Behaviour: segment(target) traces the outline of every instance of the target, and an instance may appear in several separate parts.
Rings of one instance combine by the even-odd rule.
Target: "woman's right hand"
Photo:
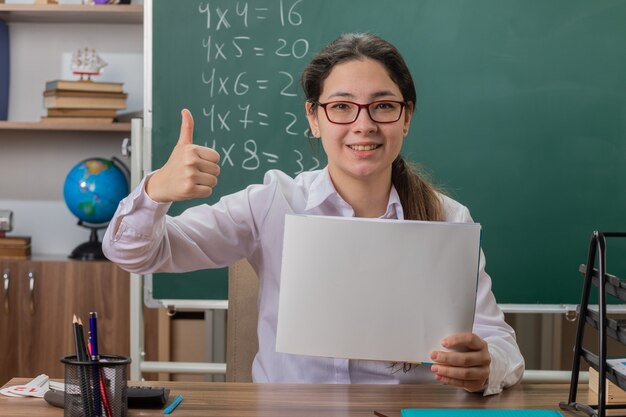
[[[193,137],[194,123],[193,118],[189,110],[183,109],[181,113],[182,119],[179,139],[165,165],[151,176],[146,185],[146,192],[151,199],[158,202],[168,202],[179,201],[210,196],[217,183],[217,177],[220,171],[219,164],[220,156],[216,151],[210,148],[193,144]]]

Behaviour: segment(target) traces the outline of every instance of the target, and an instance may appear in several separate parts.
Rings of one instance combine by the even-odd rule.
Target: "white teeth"
[[[375,149],[379,146],[377,145],[350,145],[349,147],[354,150],[361,151],[366,151]]]

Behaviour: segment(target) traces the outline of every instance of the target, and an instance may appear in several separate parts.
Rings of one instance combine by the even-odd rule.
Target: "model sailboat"
[[[87,80],[91,80],[91,76],[99,75],[101,71],[107,64],[96,52],[94,49],[85,48],[83,49],[79,49],[73,54],[71,67],[73,74],[80,75],[81,79],[86,76]]]

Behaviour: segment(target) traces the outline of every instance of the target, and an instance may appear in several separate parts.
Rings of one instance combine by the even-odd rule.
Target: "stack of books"
[[[44,98],[44,105],[47,110],[47,117],[42,117],[42,121],[51,122],[103,123],[109,123],[113,122],[118,110],[126,109],[127,94],[123,92],[123,83],[86,81],[55,80],[46,83],[46,89],[43,94]]]
[[[0,237],[0,258],[21,259],[26,259],[30,257],[31,253],[31,238],[24,236],[7,236],[5,237]]]

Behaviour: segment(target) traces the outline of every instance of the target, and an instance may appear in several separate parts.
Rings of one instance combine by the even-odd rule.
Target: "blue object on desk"
[[[400,412],[402,417],[455,417],[459,416],[468,417],[563,417],[563,414],[558,411],[552,410],[520,409],[452,409],[404,409]]]
[[[9,81],[9,73],[10,69],[9,60],[10,55],[9,52],[9,33],[7,24],[3,21],[0,20],[0,120],[7,120],[8,118]]]
[[[168,414],[172,413],[177,406],[181,403],[183,399],[182,395],[178,395],[174,400],[168,407],[164,409],[164,414]]]

